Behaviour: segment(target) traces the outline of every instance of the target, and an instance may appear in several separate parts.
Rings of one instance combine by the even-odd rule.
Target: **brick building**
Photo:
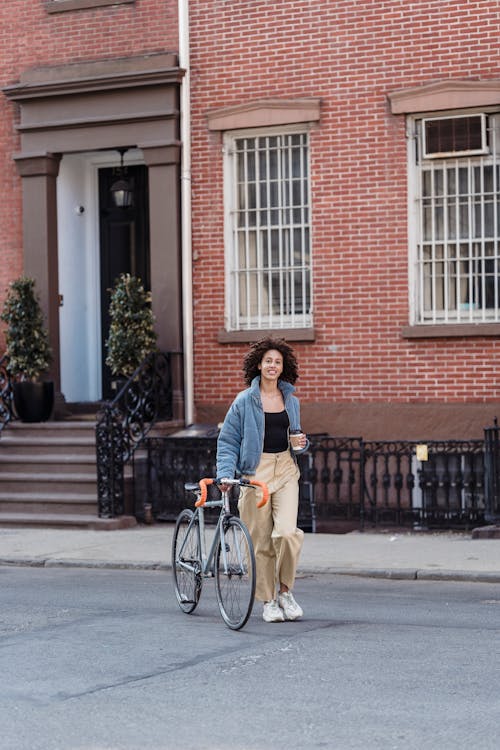
[[[300,360],[299,390],[305,428],[373,438],[479,437],[498,411],[500,394],[497,364],[500,347],[499,167],[500,57],[497,44],[500,26],[496,2],[396,2],[284,0],[280,3],[210,0],[190,4],[193,203],[195,401],[200,422],[220,419],[232,395],[242,387],[240,363],[248,341],[267,328],[279,329],[295,344]]]
[[[3,199],[0,204],[1,288],[23,269],[37,278],[56,356],[54,374],[67,401],[94,401],[107,394],[102,350],[108,287],[119,270],[139,271],[151,285],[161,347],[173,352],[177,412],[197,422],[220,420],[235,392],[242,387],[241,360],[249,342],[271,328],[293,342],[300,360],[299,390],[305,430],[379,438],[479,437],[498,411],[500,393],[496,369],[500,330],[500,235],[498,142],[500,117],[499,20],[497,3],[334,1],[166,0],[14,0],[1,6],[1,48],[0,151],[3,169]],[[126,223],[109,202],[110,190],[119,171],[122,155],[136,198]],[[190,160],[191,191],[181,192],[181,142]],[[190,33],[189,55],[179,62],[180,47]],[[180,15],[189,7],[189,28]],[[182,117],[192,128],[182,131]]]

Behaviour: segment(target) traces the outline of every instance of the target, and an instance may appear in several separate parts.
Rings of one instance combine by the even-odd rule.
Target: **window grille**
[[[308,136],[306,132],[255,133],[251,135],[226,135],[226,150],[227,286],[226,330],[302,328],[311,326],[311,271]]]
[[[416,121],[416,178],[414,183],[416,204],[416,303],[415,318],[417,323],[435,323],[498,322],[500,317],[500,164],[498,152],[500,115],[491,114],[485,118],[487,133],[488,153],[440,159],[425,159],[423,145],[423,121]]]

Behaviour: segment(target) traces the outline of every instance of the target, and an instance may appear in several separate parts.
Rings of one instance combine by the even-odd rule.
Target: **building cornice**
[[[450,79],[431,83],[422,86],[397,90],[388,94],[392,114],[407,114],[479,107],[486,107],[500,104],[500,79],[482,80],[454,80]]]
[[[209,130],[221,131],[252,127],[265,127],[306,122],[315,122],[320,120],[320,99],[300,98],[298,99],[264,99],[212,110],[207,113],[208,126]]]
[[[180,83],[184,75],[184,71],[176,66],[177,58],[175,54],[163,53],[158,55],[85,62],[35,68],[23,72],[19,81],[2,89],[8,99],[21,102],[44,97],[75,95],[92,92]]]

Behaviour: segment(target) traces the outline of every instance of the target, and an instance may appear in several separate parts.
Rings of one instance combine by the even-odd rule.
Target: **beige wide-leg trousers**
[[[289,451],[278,453],[263,453],[254,478],[267,484],[269,489],[270,497],[265,506],[257,510],[256,502],[260,497],[260,491],[250,487],[243,490],[238,504],[240,516],[248,528],[253,542],[256,560],[256,598],[265,602],[276,598],[276,586],[281,582],[292,590],[294,584],[299,556],[302,548],[304,535],[303,531],[297,528],[298,504],[299,495],[298,486],[299,470]]]

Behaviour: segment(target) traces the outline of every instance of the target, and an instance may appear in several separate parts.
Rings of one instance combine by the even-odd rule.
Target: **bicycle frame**
[[[229,490],[223,491],[221,499],[212,501],[207,501],[207,485],[214,482],[210,479],[204,479],[199,482],[200,490],[200,496],[195,503],[195,510],[188,526],[186,536],[179,550],[179,564],[187,570],[195,572],[193,566],[182,561],[182,553],[193,524],[197,523],[198,540],[201,559],[201,574],[206,577],[213,576],[215,553],[218,544],[220,540],[225,573],[228,573],[226,549],[223,543],[223,524],[225,519],[231,516],[229,496]],[[207,548],[204,515],[204,508],[214,508],[219,506],[221,509],[210,548],[207,555]],[[266,503],[268,498],[268,489],[262,482],[249,482],[247,486],[260,486],[263,491],[263,497],[256,507],[260,507]],[[240,563],[242,559],[241,550],[237,550]]]
[[[206,502],[203,507],[197,507],[189,524],[186,536],[179,550],[179,564],[187,570],[195,572],[194,566],[182,560],[182,554],[191,529],[195,523],[197,526],[197,533],[201,559],[201,574],[206,577],[213,575],[215,552],[220,539],[225,574],[228,569],[225,545],[222,544],[223,538],[223,523],[225,518],[231,515],[229,508],[229,501],[228,494],[226,491],[223,495],[222,500]],[[207,553],[206,534],[205,529],[204,508],[222,507],[220,512],[208,554]],[[241,553],[238,549],[238,555],[241,561]]]
[[[222,545],[223,536],[222,532],[224,519],[230,515],[228,492],[224,492],[221,500],[205,502],[203,506],[197,507],[194,512],[193,518],[189,525],[188,530],[198,519],[198,538],[202,567],[201,574],[207,577],[213,574],[215,553],[219,540]],[[220,507],[221,511],[218,518],[215,530],[209,550],[207,555],[207,548],[204,513],[204,508],[212,508],[215,507]],[[224,570],[227,574],[227,559],[225,545],[221,546],[224,564]]]

